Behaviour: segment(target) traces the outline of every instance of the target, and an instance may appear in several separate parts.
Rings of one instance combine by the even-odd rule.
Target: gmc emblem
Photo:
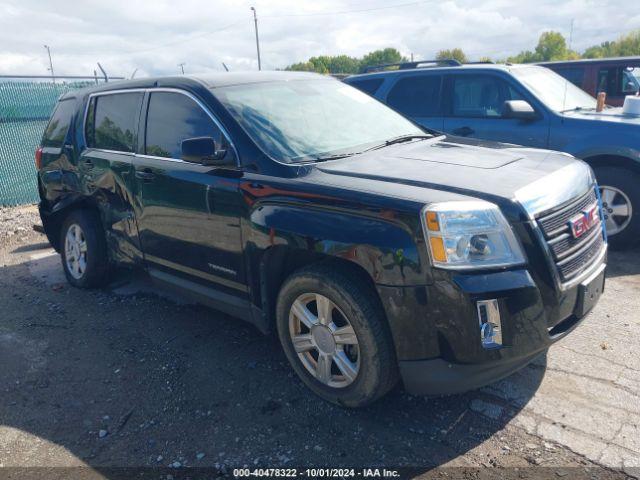
[[[568,223],[574,238],[579,238],[599,222],[598,204],[594,204],[579,214],[571,218]]]

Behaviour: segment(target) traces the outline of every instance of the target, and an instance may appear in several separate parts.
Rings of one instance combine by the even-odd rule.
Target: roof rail
[[[478,61],[466,62],[463,64],[467,65],[486,64],[494,64],[496,63],[490,60],[481,60],[483,61]]]
[[[366,73],[383,70],[389,67],[398,67],[398,70],[421,68],[431,68],[444,65],[449,66],[461,66],[462,64],[458,61],[454,59],[437,59],[435,60],[424,60],[409,62],[404,62],[384,64],[370,66],[364,67],[363,73]]]

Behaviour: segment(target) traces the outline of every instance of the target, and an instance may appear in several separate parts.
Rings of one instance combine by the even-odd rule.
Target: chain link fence
[[[78,80],[66,81],[59,78],[55,83],[50,79],[40,79],[32,77],[1,77],[0,82],[0,206],[9,206],[38,202],[38,196],[34,157],[35,150],[39,144],[51,113],[60,95],[69,91],[96,84],[96,80]]]

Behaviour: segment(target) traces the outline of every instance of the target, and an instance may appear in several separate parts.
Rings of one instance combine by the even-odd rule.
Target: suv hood
[[[606,123],[608,125],[615,123],[627,125],[633,125],[640,126],[640,116],[638,115],[624,114],[622,107],[608,108],[599,113],[594,110],[574,111],[568,111],[563,114],[565,117],[569,118]]]
[[[556,205],[586,191],[593,181],[590,167],[583,162],[563,153],[488,142],[453,139],[454,138],[439,138],[391,146],[352,157],[317,165],[320,171],[333,177],[330,183],[350,184],[342,180],[351,179],[368,180],[366,188],[393,196],[394,184],[425,188],[485,199],[502,205],[511,204],[517,199],[525,208],[530,216],[542,210]]]

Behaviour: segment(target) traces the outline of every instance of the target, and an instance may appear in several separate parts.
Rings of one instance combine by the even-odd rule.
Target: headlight
[[[427,205],[422,212],[422,221],[432,261],[435,266],[452,269],[466,269],[509,266],[524,263],[524,256],[521,248],[512,231],[510,226],[496,205],[485,201],[454,201]]]

